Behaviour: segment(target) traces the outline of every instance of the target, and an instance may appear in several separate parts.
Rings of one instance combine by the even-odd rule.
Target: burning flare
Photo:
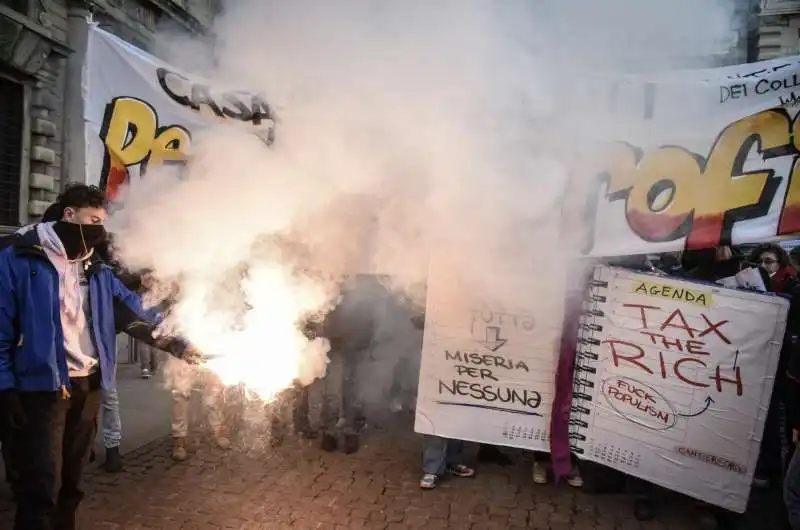
[[[328,339],[318,338],[309,339],[303,332],[303,323],[307,316],[322,312],[331,305],[329,293],[320,282],[308,277],[293,274],[287,266],[271,263],[248,263],[247,271],[237,283],[239,288],[222,292],[212,288],[220,283],[198,275],[181,278],[179,299],[165,320],[165,328],[178,332],[192,342],[208,359],[204,366],[218,375],[225,386],[241,384],[263,400],[269,401],[295,381],[307,385],[316,378],[324,376],[329,348]],[[230,309],[232,300],[238,301],[240,310]]]

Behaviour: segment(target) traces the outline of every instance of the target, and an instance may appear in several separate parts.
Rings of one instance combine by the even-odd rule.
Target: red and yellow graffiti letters
[[[740,120],[728,126],[722,133],[710,152],[703,180],[695,194],[698,199],[694,213],[694,223],[687,242],[687,248],[700,248],[716,246],[724,240],[729,241],[733,221],[762,216],[766,214],[777,190],[778,181],[774,180],[771,187],[767,185],[773,177],[773,170],[745,172],[743,168],[746,156],[755,143],[760,154],[786,148],[791,145],[791,124],[785,111],[769,110]]]
[[[800,158],[796,157],[793,162],[778,228],[777,235],[785,235],[800,232]],[[795,116],[792,124],[793,136],[793,146],[796,151],[800,151],[800,113]]]
[[[105,148],[105,154],[100,183],[110,198],[115,198],[119,192],[120,186],[127,182],[129,166],[140,165],[140,174],[144,174],[148,167],[157,166],[166,162],[183,161],[190,147],[191,137],[187,129],[179,125],[161,126],[155,109],[145,101],[129,97],[116,98],[107,106],[100,135]]]
[[[753,148],[765,159],[797,153],[800,149],[798,134],[793,134],[795,125],[783,109],[772,109],[750,116],[729,125],[720,134],[705,158],[681,147],[665,146],[642,155],[634,147],[620,143],[610,145],[611,158],[602,160],[592,173],[601,181],[607,182],[607,198],[609,202],[625,199],[627,222],[632,231],[645,241],[662,242],[686,237],[686,249],[705,248],[729,243],[734,222],[761,217],[767,214],[781,181],[770,168],[744,171],[745,160]],[[800,167],[795,163],[778,234],[800,231]]]

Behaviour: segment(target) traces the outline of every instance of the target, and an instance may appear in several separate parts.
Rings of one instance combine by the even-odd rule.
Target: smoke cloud
[[[160,287],[150,294],[157,302],[168,285],[177,303],[167,321],[172,330],[183,332],[209,354],[237,359],[227,365],[228,380],[256,385],[267,378],[264,395],[283,387],[296,376],[307,382],[324,372],[325,343],[308,344],[295,325],[307,315],[327,313],[338,301],[340,278],[362,272],[390,275],[389,287],[420,306],[431,262],[462,280],[450,291],[451,302],[469,304],[502,291],[502,274],[511,264],[552,285],[554,298],[563,292],[565,278],[557,279],[570,250],[557,233],[570,165],[587,143],[602,141],[606,124],[593,119],[593,107],[601,96],[592,92],[593,76],[667,69],[688,64],[714,66],[714,56],[736,45],[735,1],[547,0],[401,0],[293,0],[230,0],[215,26],[215,45],[163,35],[163,59],[202,76],[218,86],[244,88],[265,94],[278,118],[272,147],[243,127],[217,125],[194,135],[192,156],[186,167],[155,169],[129,190],[124,208],[111,219],[122,260],[132,269],[151,269]],[[391,311],[381,325],[398,336],[412,332],[407,317]],[[386,349],[387,357],[406,355],[416,347],[405,339]],[[302,366],[284,360],[302,349]]]

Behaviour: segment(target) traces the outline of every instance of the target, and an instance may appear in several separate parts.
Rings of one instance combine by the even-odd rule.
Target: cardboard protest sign
[[[563,316],[564,282],[557,271],[552,271],[547,282],[540,281],[535,269],[508,269],[495,271],[502,280],[492,284],[491,293],[472,296],[477,286],[462,281],[449,269],[432,266],[429,276],[424,334],[415,427],[417,432],[450,438],[547,451],[549,447],[550,414],[554,395],[554,376]],[[541,267],[553,268],[550,262]]]

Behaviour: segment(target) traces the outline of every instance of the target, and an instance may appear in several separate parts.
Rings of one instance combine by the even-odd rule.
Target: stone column
[[[89,177],[86,173],[86,169],[83,80],[82,76],[83,68],[86,58],[88,39],[88,18],[90,14],[88,3],[82,0],[67,0],[67,45],[74,51],[67,61],[65,84],[65,98],[64,127],[65,135],[64,162],[62,166],[62,189],[68,182],[89,183]]]
[[[63,136],[63,100],[65,59],[60,53],[50,52],[36,75],[36,82],[30,91],[29,126],[30,140],[28,186],[28,204],[21,221],[25,222],[40,216],[56,197],[60,189]],[[49,31],[53,39],[59,43],[64,44],[66,22],[64,0],[50,0],[42,2],[36,2],[32,17]]]

